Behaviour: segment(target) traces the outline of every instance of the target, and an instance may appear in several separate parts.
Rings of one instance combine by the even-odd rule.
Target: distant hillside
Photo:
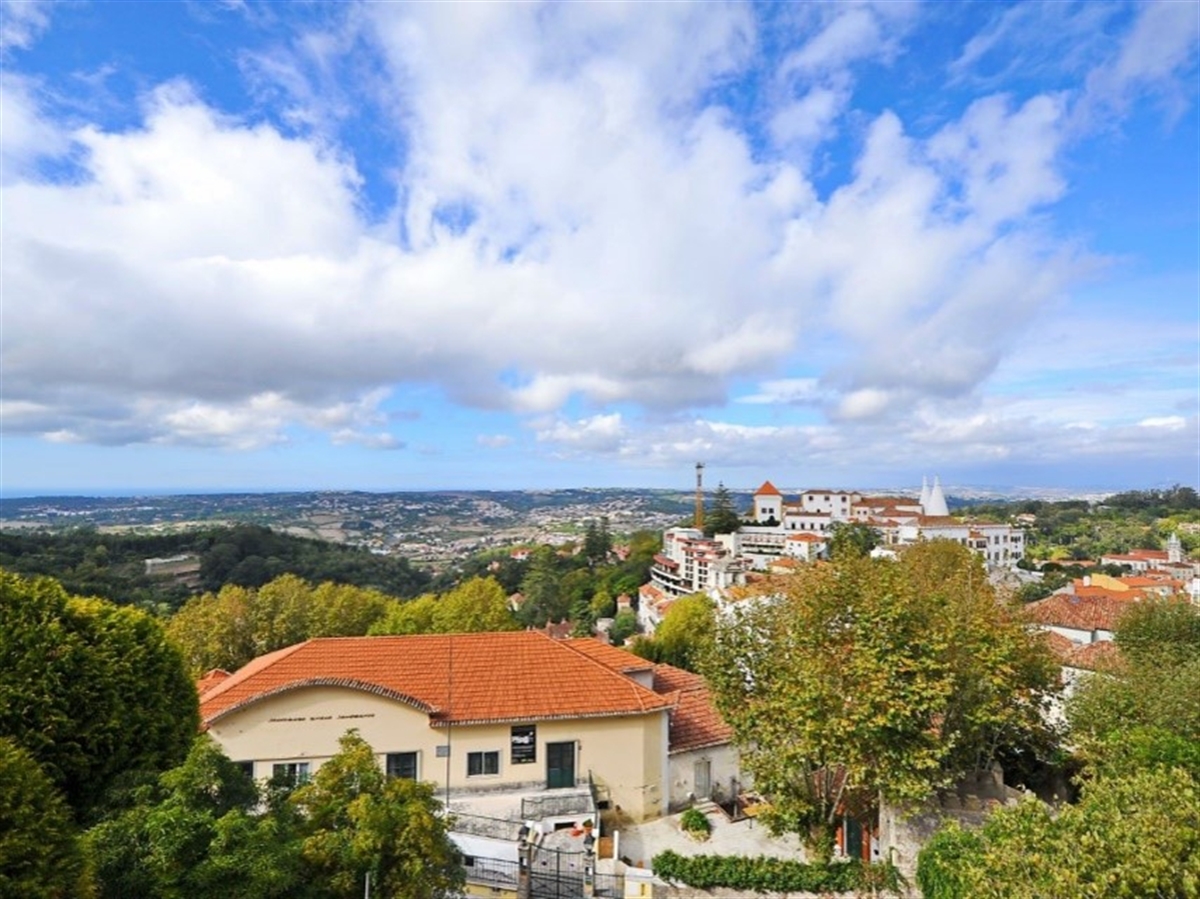
[[[55,532],[0,532],[0,567],[26,575],[47,575],[59,579],[71,594],[99,596],[121,604],[176,608],[197,589],[216,590],[227,583],[257,588],[283,573],[293,573],[313,583],[329,581],[373,588],[398,597],[415,596],[429,586],[430,576],[399,556],[380,557],[363,549],[280,533],[258,525],[238,525],[167,534],[146,535],[101,533],[89,527]],[[165,575],[147,575],[146,560],[190,556],[196,564],[167,566]],[[181,578],[176,572],[181,567],[193,572]]]

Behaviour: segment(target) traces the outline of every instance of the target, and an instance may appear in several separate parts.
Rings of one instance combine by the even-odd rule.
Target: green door
[[[863,860],[863,833],[861,825],[857,820],[848,817],[844,819],[845,829],[845,854],[849,859]]]
[[[575,786],[575,741],[546,744],[547,770],[547,787],[551,789]]]

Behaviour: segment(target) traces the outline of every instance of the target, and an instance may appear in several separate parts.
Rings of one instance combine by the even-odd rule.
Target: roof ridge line
[[[547,635],[541,634],[548,640],[564,645],[573,653],[609,674],[621,677],[635,693],[633,693],[642,712],[656,710],[647,706],[646,700],[642,694],[644,693],[657,699],[662,699],[661,695],[650,689],[643,687],[632,678],[619,671],[615,670],[574,646],[570,645],[570,640],[554,641]],[[610,647],[619,651],[619,647]]]

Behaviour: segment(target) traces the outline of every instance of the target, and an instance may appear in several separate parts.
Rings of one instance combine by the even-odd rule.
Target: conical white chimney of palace
[[[923,511],[926,516],[936,517],[949,515],[948,506],[941,486],[939,477],[935,475],[932,489],[927,486],[927,479],[923,477],[922,491],[920,500]]]

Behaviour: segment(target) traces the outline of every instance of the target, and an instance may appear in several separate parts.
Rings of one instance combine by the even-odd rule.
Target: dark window
[[[234,763],[248,778],[253,779],[254,773],[254,761],[239,761]]]
[[[402,752],[400,753],[387,753],[386,758],[385,770],[388,777],[416,780],[418,776],[418,754],[414,752]]]
[[[272,770],[273,778],[278,782],[282,782],[294,785],[305,783],[309,779],[310,767],[308,762],[295,762],[293,763],[275,763]]]
[[[474,776],[497,775],[499,771],[499,751],[484,751],[482,752],[470,752],[467,756],[467,776]]]

